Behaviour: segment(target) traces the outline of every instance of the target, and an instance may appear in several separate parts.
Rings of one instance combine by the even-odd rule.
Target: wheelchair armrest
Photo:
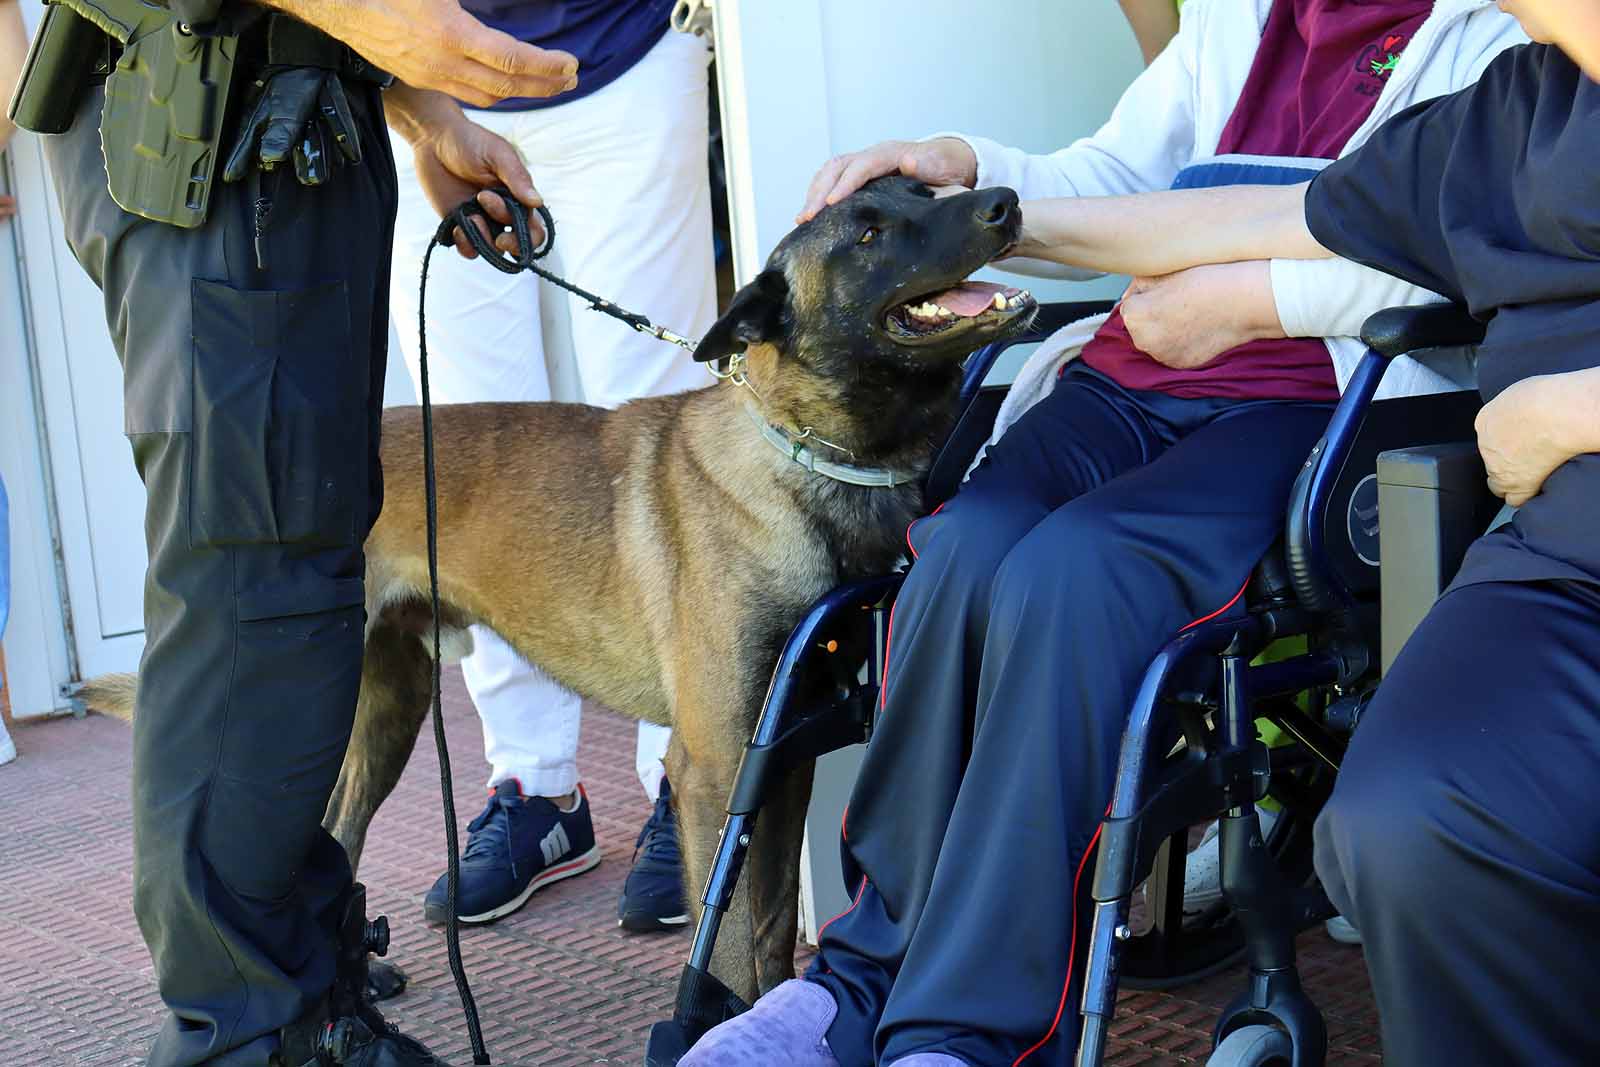
[[[978,451],[991,435],[1002,398],[982,389],[984,382],[1001,353],[1016,345],[1040,342],[1064,326],[1095,315],[1108,313],[1116,304],[1110,301],[1042,303],[1032,324],[1023,332],[974,351],[964,367],[964,379],[958,403],[958,417],[949,436],[934,459],[925,483],[925,503],[930,508],[940,505],[954,495]]]
[[[1475,318],[1461,305],[1444,303],[1384,309],[1370,316],[1362,327],[1361,338],[1368,347],[1390,359],[1428,349],[1457,347],[1480,343],[1485,337],[1486,323]]]
[[[1367,318],[1361,337],[1369,349],[1354,371],[1331,418],[1326,434],[1313,450],[1297,480],[1292,493],[1285,540],[1287,564],[1297,599],[1309,610],[1323,612],[1350,600],[1349,592],[1334,579],[1325,534],[1324,516],[1390,361],[1401,355],[1413,355],[1430,350],[1447,350],[1482,342],[1487,325],[1471,316],[1462,305],[1439,303],[1385,309]],[[1426,438],[1411,443],[1434,443]]]

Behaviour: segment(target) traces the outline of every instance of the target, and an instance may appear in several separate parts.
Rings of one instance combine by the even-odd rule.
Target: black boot
[[[338,960],[335,981],[325,1005],[281,1031],[281,1050],[273,1067],[451,1067],[420,1043],[385,1021],[368,996],[368,954],[385,955],[389,939],[388,921],[381,916],[369,923],[365,916],[366,890],[357,882],[349,894],[338,933]]]

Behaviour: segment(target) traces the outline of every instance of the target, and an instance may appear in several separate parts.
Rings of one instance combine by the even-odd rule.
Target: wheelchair
[[[1210,1067],[1321,1067],[1326,1058],[1326,1025],[1297,978],[1294,941],[1299,932],[1335,913],[1312,872],[1312,823],[1330,793],[1349,735],[1376,686],[1380,645],[1397,647],[1405,635],[1389,632],[1416,623],[1499,505],[1485,490],[1480,465],[1455,482],[1450,515],[1434,524],[1425,550],[1404,561],[1412,605],[1380,605],[1380,531],[1376,521],[1379,457],[1426,471],[1477,463],[1472,423],[1480,402],[1475,391],[1373,400],[1391,359],[1477,343],[1485,328],[1459,308],[1444,304],[1379,311],[1361,333],[1368,348],[1293,487],[1282,538],[1256,567],[1241,611],[1191,625],[1160,649],[1144,675],[1123,737],[1111,803],[1102,823],[1090,896],[1092,915],[1082,992],[1077,1067],[1098,1067],[1104,1060],[1119,987],[1171,989],[1247,960],[1248,985],[1216,1023]],[[746,1009],[708,970],[721,916],[729,905],[765,792],[789,771],[825,753],[870,739],[884,665],[888,615],[904,574],[892,574],[839,587],[816,602],[786,642],[735,781],[688,961],[681,974],[673,1018],[652,1027],[645,1061],[651,1067],[674,1065],[706,1030]],[[928,509],[953,495],[992,427],[1005,391],[982,383],[1006,347],[1039,341],[1069,322],[1110,310],[1106,303],[1046,304],[1029,332],[976,351],[965,368],[960,418],[927,477]],[[1184,879],[1190,827],[1218,818],[1223,901],[1196,915],[1184,915]],[[1263,836],[1255,804],[1269,796],[1281,810],[1270,834]],[[1281,739],[1269,748],[1258,736],[1257,721],[1271,722]],[[1382,545],[1392,547],[1412,531],[1383,529]],[[1260,656],[1287,639],[1298,641],[1288,656]]]

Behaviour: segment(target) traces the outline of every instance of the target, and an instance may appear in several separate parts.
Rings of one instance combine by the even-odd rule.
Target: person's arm
[[[1490,490],[1516,507],[1538,494],[1549,475],[1564,463],[1580,455],[1600,453],[1600,367],[1585,370],[1526,378],[1508,387],[1480,410],[1476,422],[1479,450],[1485,462]]]
[[[511,220],[499,196],[485,190],[503,186],[530,210],[543,202],[516,148],[497,134],[467,118],[459,104],[447,95],[398,83],[385,94],[386,122],[411,146],[415,156],[416,171],[421,188],[441,218],[469,198],[475,197],[494,219],[503,224]],[[458,228],[455,232],[456,251],[470,260],[477,255]],[[528,220],[536,244],[544,238],[537,216]],[[496,245],[508,251],[514,250],[510,234],[497,236]],[[473,220],[487,237],[489,231],[481,219]]]
[[[1120,5],[1133,31],[1147,65],[1151,64],[1178,32],[1179,24],[1178,7],[1170,0],[1119,0]]]
[[[27,32],[22,19],[19,0],[0,0],[0,150],[4,149],[16,128],[5,113],[22,70],[29,44]]]
[[[543,49],[486,26],[462,9],[456,0],[262,0],[266,4],[324,31],[406,85],[438,91],[481,108],[511,97],[549,97],[577,85],[577,60],[568,53]]]
[[[8,105],[22,71],[29,43],[27,32],[22,19],[19,0],[0,0],[0,152],[4,151],[16,128],[7,115]],[[16,201],[14,196],[0,194],[0,220],[16,215]]]
[[[1123,320],[1136,347],[1163,365],[1179,369],[1202,367],[1224,352],[1253,341],[1288,336],[1277,314],[1267,263],[1262,260],[1228,264],[1200,266],[1159,278],[1134,278],[1120,304]]]
[[[1191,20],[1170,47],[1126,88],[1108,121],[1095,133],[1053,153],[1038,154],[967,134],[943,133],[918,141],[889,141],[827,161],[814,176],[797,221],[805,221],[827,204],[836,203],[874,178],[899,172],[933,184],[960,184],[972,189],[1005,185],[1024,199],[1123,194],[1169,187],[1176,174],[1195,157],[1195,70],[1200,42],[1199,25]]]
[[[1022,237],[1012,254],[1110,273],[1157,277],[1205,264],[1274,259],[1317,259],[1333,255],[1309,232],[1305,214],[1307,184],[1288,186],[1238,186],[1170,191],[1115,197],[1078,197],[1025,202],[1021,205]]]

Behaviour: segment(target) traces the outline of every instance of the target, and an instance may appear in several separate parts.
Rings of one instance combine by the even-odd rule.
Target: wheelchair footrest
[[[749,1006],[709,972],[686,964],[680,975],[673,1019],[652,1026],[647,1052],[647,1067],[670,1067],[711,1028],[748,1010]]]

